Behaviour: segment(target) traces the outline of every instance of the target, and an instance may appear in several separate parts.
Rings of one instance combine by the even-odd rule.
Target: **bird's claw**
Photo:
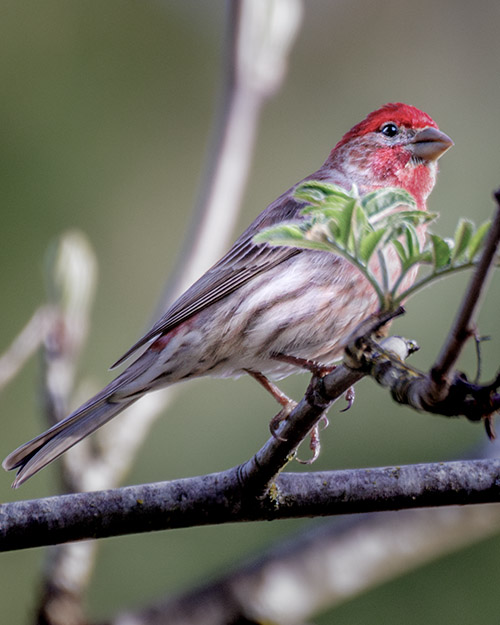
[[[273,437],[278,440],[282,441],[286,441],[286,438],[281,437],[277,432],[281,424],[290,414],[297,405],[296,401],[289,399],[287,403],[288,404],[284,404],[282,409],[271,420],[269,426],[270,431]]]
[[[354,402],[355,398],[355,390],[353,386],[352,386],[346,391],[345,395],[345,399],[347,402],[347,406],[343,409],[339,411],[341,412],[345,412],[349,410],[352,406]]]
[[[484,424],[486,432],[487,435],[490,441],[491,441],[495,440],[496,436],[496,435],[493,418],[492,415],[488,415],[488,416],[484,418]]]
[[[323,414],[320,420],[320,424],[322,425],[322,430],[325,430],[329,425],[329,420],[326,414]]]
[[[310,442],[309,446],[312,452],[312,457],[306,460],[303,460],[297,457],[296,460],[301,464],[305,465],[309,465],[315,462],[320,454],[321,446],[319,434],[319,427],[317,424],[312,430],[310,434]]]

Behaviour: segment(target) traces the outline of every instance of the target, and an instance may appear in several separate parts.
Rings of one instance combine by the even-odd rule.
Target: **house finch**
[[[120,364],[142,346],[150,344],[134,362],[99,393],[66,418],[10,454],[3,463],[5,470],[19,468],[13,487],[18,486],[69,448],[104,424],[149,391],[199,376],[236,377],[248,372],[265,386],[284,405],[287,400],[267,377],[279,379],[317,362],[328,365],[340,357],[345,339],[362,320],[377,309],[377,299],[373,290],[359,271],[342,258],[327,252],[253,243],[253,236],[264,228],[280,223],[299,222],[304,203],[294,198],[295,185],[266,208],[232,246],[228,253],[187,290],[152,328],[115,364]],[[440,131],[431,117],[414,107],[392,102],[373,112],[343,136],[321,168],[307,178],[333,183],[349,191],[355,183],[361,195],[382,187],[401,187],[413,195],[420,210],[426,210],[426,200],[435,184],[438,158],[452,145],[451,139]],[[393,258],[394,271],[399,270],[398,260]]]

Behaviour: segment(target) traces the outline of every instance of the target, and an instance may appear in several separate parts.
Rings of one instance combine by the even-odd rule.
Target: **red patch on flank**
[[[166,334],[162,334],[150,345],[149,349],[156,352],[159,352],[163,351],[173,337],[177,335],[184,327],[186,323],[183,323],[170,330]]]

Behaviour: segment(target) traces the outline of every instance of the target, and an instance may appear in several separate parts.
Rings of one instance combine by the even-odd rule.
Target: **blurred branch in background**
[[[50,248],[46,265],[47,285],[49,306],[53,313],[50,325],[43,337],[43,375],[42,386],[44,394],[44,410],[48,423],[52,425],[67,415],[70,409],[69,401],[74,391],[77,364],[88,335],[90,316],[93,305],[97,281],[97,260],[91,247],[85,236],[81,232],[72,231],[64,234],[56,244]]]
[[[158,314],[162,314],[170,302],[220,256],[228,244],[240,207],[251,160],[260,112],[265,101],[279,89],[285,75],[288,56],[300,23],[302,6],[300,0],[231,0],[228,4],[228,27],[225,60],[225,83],[211,146],[207,154],[205,175],[199,193],[199,199],[183,251],[160,304]],[[94,270],[91,257],[74,262],[74,253],[84,245],[83,241],[69,243],[64,239],[51,277],[61,290],[57,295],[59,306],[55,311],[46,307],[40,308],[0,362],[0,385],[4,385],[13,378],[32,354],[44,343],[46,416],[51,423],[67,414],[74,385],[75,365],[85,338],[92,289],[88,287]],[[115,486],[127,470],[155,419],[164,411],[173,396],[171,389],[148,396],[93,440],[77,447],[64,457],[62,480],[67,491],[109,488]],[[83,622],[81,600],[93,566],[96,543],[58,546],[51,551],[45,571],[39,610],[39,622],[66,625]],[[83,273],[77,277],[70,272],[81,269]]]
[[[47,281],[48,295],[53,315],[52,322],[43,340],[43,369],[42,384],[45,416],[50,426],[68,414],[75,387],[76,367],[87,338],[97,279],[97,260],[85,236],[77,232],[66,233],[51,251],[47,265]],[[54,547],[48,551],[43,573],[38,608],[37,623],[67,624],[84,622],[83,607],[83,596],[94,565],[97,546],[91,542],[86,542]],[[61,482],[65,493],[80,490],[84,482],[86,469],[91,463],[90,446],[85,446],[76,464],[74,454],[69,454],[61,463]]]
[[[35,312],[27,324],[0,358],[0,391],[11,382],[22,369],[29,359],[35,354],[42,344],[53,322],[53,311],[47,306],[40,306]]]
[[[207,154],[205,175],[199,193],[199,199],[191,225],[176,268],[168,282],[157,313],[162,314],[174,298],[194,280],[223,253],[228,243],[238,214],[251,160],[259,116],[263,104],[280,86],[284,77],[287,59],[299,25],[301,9],[299,0],[250,1],[246,0],[233,0],[228,3],[228,26],[225,62],[225,83],[211,147]],[[84,491],[114,487],[126,471],[152,424],[165,409],[177,391],[175,386],[145,397],[97,437],[102,450],[100,455],[86,471],[87,478]]]
[[[97,264],[92,249],[83,234],[73,231],[62,235],[60,241],[50,249],[47,271],[48,304],[39,308],[25,328],[0,360],[0,378],[2,387],[19,372],[30,356],[43,346],[43,411],[50,426],[66,415],[69,409],[69,400],[74,391],[77,362],[87,337],[97,278]],[[56,547],[50,550],[44,570],[38,619],[40,623],[83,623],[82,594],[93,565],[96,548],[94,543],[80,543]],[[84,475],[83,464],[75,467],[70,454],[61,464],[61,479],[66,491],[78,490],[80,485],[79,475]]]
[[[241,203],[250,166],[262,108],[266,101],[278,91],[282,84],[286,73],[288,57],[300,26],[302,11],[302,0],[229,0],[227,4],[229,17],[226,43],[224,85],[212,139],[205,160],[205,171],[188,234],[175,268],[155,315],[155,321],[165,312],[166,308],[210,266],[217,261],[232,235]]]
[[[277,625],[299,625],[326,609],[330,609],[382,583],[451,552],[497,533],[500,522],[500,505],[486,505],[383,512],[347,519],[343,522],[335,520],[287,539],[249,562],[244,563],[218,579],[176,597],[172,597],[142,610],[125,612],[108,621],[106,625],[217,625],[240,622],[271,622]]]

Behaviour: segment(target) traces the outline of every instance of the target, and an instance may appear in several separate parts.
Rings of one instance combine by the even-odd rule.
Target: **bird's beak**
[[[454,144],[450,137],[436,128],[428,127],[418,132],[412,140],[409,146],[414,156],[429,161],[435,161],[447,151]]]

